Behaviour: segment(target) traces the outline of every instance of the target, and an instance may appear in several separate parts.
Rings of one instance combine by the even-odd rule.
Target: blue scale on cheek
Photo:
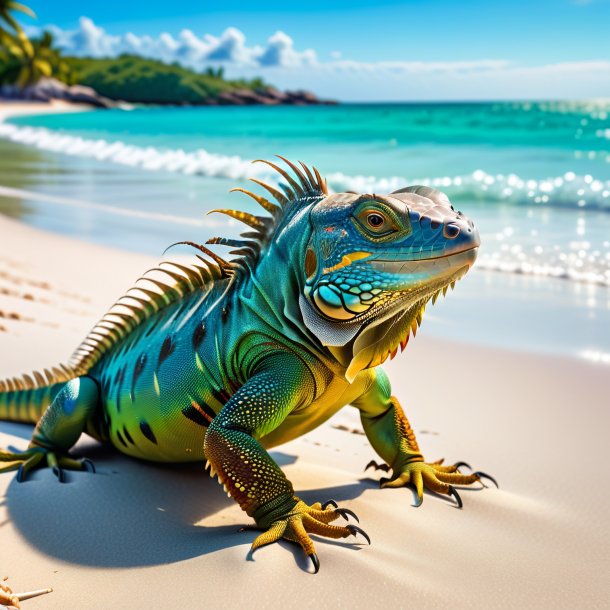
[[[318,293],[319,297],[328,304],[333,307],[343,307],[342,302],[340,296],[335,291],[331,290],[328,286],[324,285],[319,288]]]
[[[361,305],[360,297],[357,295],[347,294],[343,293],[345,294],[343,296],[345,304],[349,309],[353,309],[354,308]]]

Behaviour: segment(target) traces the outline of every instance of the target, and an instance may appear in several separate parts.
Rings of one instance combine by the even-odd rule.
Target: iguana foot
[[[289,513],[274,521],[269,528],[255,539],[250,550],[250,554],[262,546],[284,539],[298,543],[312,561],[316,574],[319,570],[320,564],[313,542],[309,536],[309,533],[336,539],[348,537],[360,533],[370,545],[370,538],[363,530],[352,524],[344,526],[329,525],[340,516],[347,520],[348,515],[358,519],[354,513],[347,509],[339,508],[332,499],[323,504],[317,503],[310,506],[300,500]]]
[[[380,479],[381,488],[390,487],[401,487],[411,484],[415,487],[417,495],[416,507],[422,506],[423,498],[423,492],[425,488],[440,494],[445,494],[454,497],[458,508],[462,508],[463,504],[460,496],[453,485],[469,485],[479,482],[484,486],[482,479],[487,479],[491,481],[499,488],[497,481],[489,475],[478,470],[470,474],[460,473],[459,468],[464,466],[471,468],[466,462],[458,462],[452,465],[443,465],[443,459],[430,463],[419,461],[414,461],[393,469],[394,475],[391,479],[385,478]],[[382,469],[377,464],[373,463],[376,469]]]
[[[26,451],[16,453],[0,451],[0,473],[17,470],[16,480],[21,483],[26,480],[29,472],[37,467],[50,467],[60,482],[65,482],[65,475],[64,470],[70,470],[95,472],[95,468],[92,462],[87,459],[75,459],[64,453],[37,446],[28,448]]]

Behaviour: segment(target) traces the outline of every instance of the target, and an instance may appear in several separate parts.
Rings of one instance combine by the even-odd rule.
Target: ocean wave
[[[326,175],[330,188],[335,191],[379,192],[386,193],[403,187],[407,184],[421,184],[441,189],[455,200],[497,200],[508,204],[592,209],[610,211],[610,181],[596,179],[590,175],[577,175],[570,171],[563,175],[536,180],[523,178],[514,174],[491,174],[477,168],[471,175],[414,178],[401,176],[382,177],[333,173]],[[150,171],[164,171],[232,179],[236,180],[254,177],[277,183],[278,175],[265,165],[252,165],[250,161],[235,155],[223,155],[200,149],[190,152],[179,149],[165,149],[127,144],[123,142],[85,138],[41,128],[14,125],[0,122],[0,137],[45,150],[121,164]]]
[[[610,210],[610,181],[595,180],[591,175],[579,176],[569,172],[561,176],[540,180],[525,180],[513,174],[495,176],[478,169],[470,175],[416,179],[401,177],[356,176],[337,173],[327,175],[329,185],[333,191],[346,191],[387,193],[410,184],[423,184],[441,189],[455,201],[479,199],[497,201],[515,205],[548,206],[584,209]],[[45,150],[121,164],[150,171],[166,171],[238,180],[255,177],[277,184],[278,174],[266,165],[253,163],[238,156],[219,155],[202,149],[192,152],[176,149],[165,150],[97,139],[89,139],[41,128],[23,127],[0,122],[0,137]],[[610,287],[610,241],[594,245],[586,241],[576,241],[544,246],[527,239],[521,244],[517,235],[508,237],[488,235],[477,263],[478,268],[492,271],[567,279],[576,282]],[[204,220],[182,216],[143,211],[50,195],[0,187],[0,195],[39,200],[47,203],[90,208],[100,212],[170,223],[208,227],[219,222],[208,218]]]

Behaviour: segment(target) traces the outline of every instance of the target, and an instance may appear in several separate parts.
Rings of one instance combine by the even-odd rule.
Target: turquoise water
[[[12,123],[44,127],[93,139],[120,140],[127,144],[193,152],[201,148],[216,154],[238,156],[243,159],[266,158],[277,153],[315,163],[326,172],[382,177],[397,176],[415,178],[466,175],[480,169],[490,174],[514,173],[528,180],[559,176],[569,171],[606,180],[610,179],[610,140],[604,135],[610,126],[605,105],[558,104],[466,104],[352,105],[309,107],[152,108],[126,112],[118,110],[92,114],[50,115],[17,119]]]
[[[40,227],[121,248],[160,254],[168,243],[182,239],[203,240],[215,234],[236,234],[240,226],[204,213],[215,207],[253,207],[243,195],[227,193],[232,186],[245,186],[248,175],[274,181],[274,174],[249,161],[278,153],[316,165],[328,179],[331,189],[384,193],[414,183],[430,184],[446,191],[457,206],[474,219],[481,231],[483,243],[477,267],[504,272],[503,290],[489,289],[489,280],[473,280],[444,306],[449,315],[453,307],[463,320],[482,292],[502,311],[507,285],[513,292],[513,305],[526,316],[528,296],[537,302],[544,319],[544,299],[552,299],[557,325],[551,329],[538,323],[539,349],[610,351],[610,103],[550,102],[544,103],[345,105],[330,107],[287,107],[155,108],[22,117],[0,124],[0,210]],[[470,340],[476,338],[524,347],[534,342],[526,319],[521,328],[514,324],[514,308],[505,317],[488,316],[465,328],[435,326],[444,334]]]

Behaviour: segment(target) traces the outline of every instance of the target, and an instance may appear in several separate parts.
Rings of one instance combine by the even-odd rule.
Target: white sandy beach
[[[332,498],[356,513],[373,543],[369,547],[360,540],[315,540],[322,570],[315,576],[300,549],[284,543],[260,549],[249,562],[246,556],[255,532],[238,532],[249,520],[200,466],[170,467],[138,462],[83,438],[77,452],[95,460],[98,474],[70,473],[68,484],[60,485],[50,471],[38,471],[24,484],[16,484],[12,474],[0,475],[0,577],[7,575],[14,592],[51,587],[55,592],[23,603],[25,610],[45,609],[274,607],[291,608],[607,608],[610,601],[610,494],[606,451],[609,423],[610,370],[605,365],[442,341],[426,335],[425,325],[414,342],[386,367],[428,459],[464,460],[496,477],[502,489],[460,490],[465,506],[460,511],[448,500],[427,493],[422,508],[414,509],[411,489],[378,490],[377,475],[362,469],[375,456],[362,432],[356,411],[349,408],[313,432],[272,452],[307,503]],[[0,374],[2,378],[65,361],[86,332],[126,288],[157,260],[60,237],[0,217]],[[25,448],[33,427],[0,421],[0,446]]]
[[[373,542],[370,547],[349,541],[316,543],[323,567],[317,577],[307,573],[308,565],[298,549],[282,544],[259,550],[253,563],[245,560],[254,532],[237,532],[247,519],[200,467],[164,467],[140,463],[84,441],[78,449],[96,460],[99,474],[70,473],[70,483],[60,486],[49,471],[37,472],[30,481],[19,486],[10,474],[0,476],[1,573],[9,575],[14,591],[53,586],[53,594],[23,603],[24,608],[61,608],[236,607],[246,602],[253,607],[363,607],[605,608],[610,590],[607,575],[610,524],[606,461],[608,367],[441,342],[426,337],[425,331],[388,367],[396,393],[405,405],[428,457],[467,461],[499,478],[501,490],[463,491],[464,509],[460,511],[443,499],[428,495],[420,509],[413,508],[411,490],[380,490],[362,468],[375,455],[362,435],[356,414],[348,410],[309,435],[278,449],[274,455],[307,501],[335,499],[356,512]],[[0,265],[0,372],[5,376],[66,360],[74,346],[105,309],[153,260],[68,240],[2,218]],[[1,422],[0,445],[25,448],[32,427]]]
[[[9,117],[43,114],[58,113],[81,112],[92,110],[92,107],[84,104],[74,104],[58,100],[54,100],[49,103],[37,102],[14,101],[10,100],[0,99],[0,122]]]

